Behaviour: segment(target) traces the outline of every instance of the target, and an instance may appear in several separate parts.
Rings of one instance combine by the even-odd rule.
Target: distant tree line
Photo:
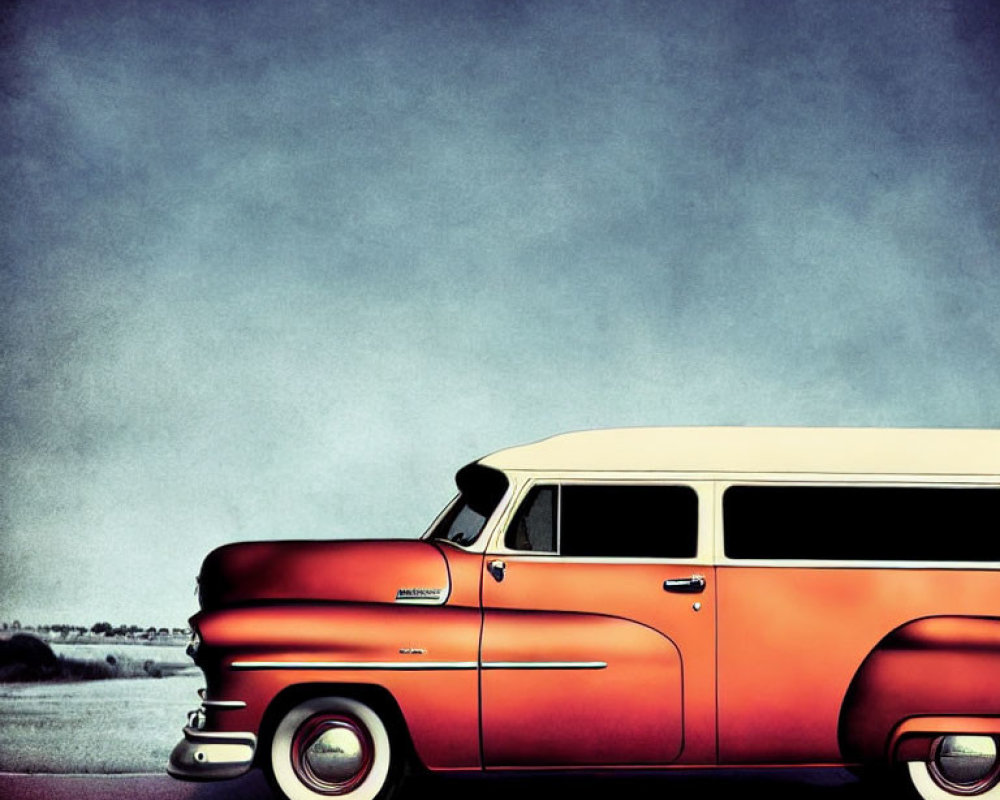
[[[97,622],[90,627],[66,624],[38,625],[40,626],[22,625],[20,621],[15,619],[10,623],[4,622],[0,623],[0,630],[8,632],[36,632],[41,634],[54,635],[66,638],[71,635],[80,636],[91,634],[97,636],[153,639],[158,637],[173,636],[186,636],[190,634],[190,629],[177,627],[171,628],[150,626],[146,627],[135,625],[114,625],[106,621]]]
[[[113,626],[110,622],[103,621],[94,624],[89,631],[94,634],[109,636],[124,636],[148,638],[153,638],[157,636],[182,635],[190,635],[190,629],[184,628],[148,627],[144,628],[137,625],[123,625]]]

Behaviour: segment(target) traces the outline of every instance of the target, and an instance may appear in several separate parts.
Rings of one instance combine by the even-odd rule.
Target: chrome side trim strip
[[[407,671],[420,670],[464,670],[475,669],[479,666],[476,661],[460,662],[354,662],[337,662],[263,661],[237,661],[232,663],[231,668],[235,670],[268,670],[277,669],[300,670],[403,670]]]
[[[602,661],[582,662],[561,662],[553,661],[547,662],[535,661],[498,661],[496,662],[483,662],[482,669],[537,669],[541,670],[556,669],[603,669],[607,667],[607,663]]]
[[[466,670],[475,669],[480,665],[473,661],[463,662],[335,662],[266,661],[237,661],[232,663],[231,668],[235,670],[274,670],[278,669],[297,670],[398,670],[403,671],[426,670]],[[494,661],[482,663],[482,669],[529,669],[544,670],[567,669],[605,669],[608,663],[601,661]]]

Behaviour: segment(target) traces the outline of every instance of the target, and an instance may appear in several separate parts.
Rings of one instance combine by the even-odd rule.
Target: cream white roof
[[[535,443],[501,450],[482,459],[480,463],[503,470],[580,472],[589,471],[634,471],[772,473],[852,473],[902,475],[915,474],[1000,476],[1000,430],[938,429],[821,428],[738,427],[688,427],[684,428],[630,428],[591,430],[557,435]]]

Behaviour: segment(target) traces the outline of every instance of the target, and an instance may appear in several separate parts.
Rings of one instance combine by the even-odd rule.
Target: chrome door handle
[[[701,593],[706,588],[706,581],[703,575],[693,575],[688,578],[667,579],[663,583],[663,589],[668,592],[677,593]]]
[[[488,563],[488,570],[491,575],[497,582],[501,582],[505,576],[506,565],[504,561],[496,558]]]

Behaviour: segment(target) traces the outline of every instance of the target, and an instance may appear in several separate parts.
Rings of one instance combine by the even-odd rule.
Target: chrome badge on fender
[[[420,588],[401,588],[397,590],[395,601],[399,603],[434,604],[443,602],[446,589],[418,587]]]

